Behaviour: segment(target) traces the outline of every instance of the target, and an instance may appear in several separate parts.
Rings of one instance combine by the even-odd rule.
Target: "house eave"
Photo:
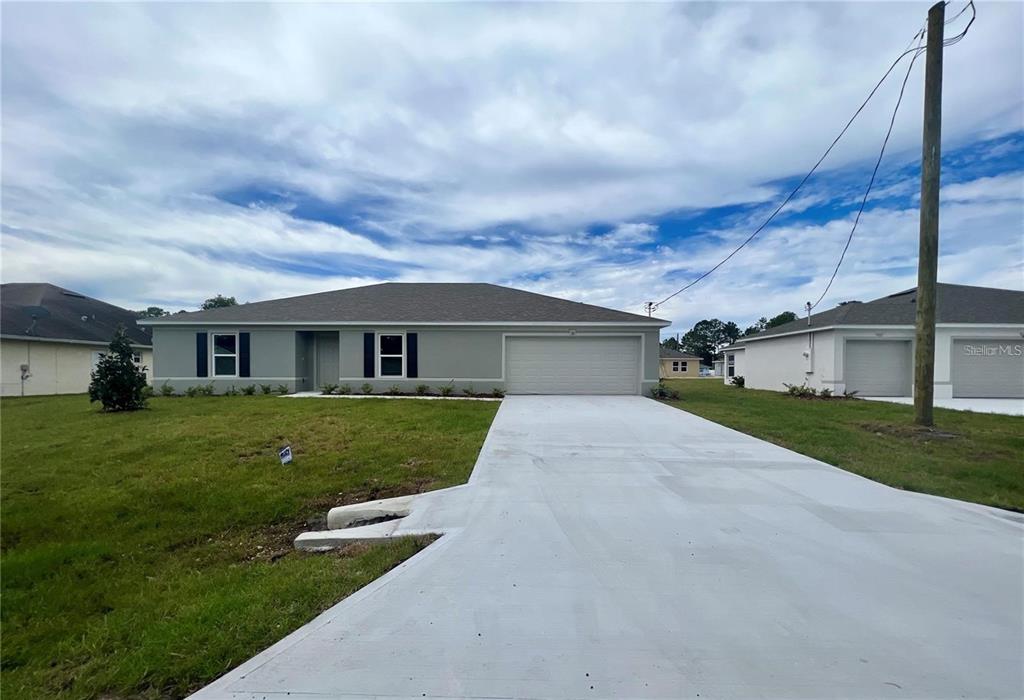
[[[36,342],[44,342],[68,344],[98,346],[99,347],[109,347],[109,341],[56,338],[10,334],[0,334],[0,339],[5,340],[14,340]],[[132,342],[130,347],[144,349],[151,349],[153,345]]]
[[[495,327],[557,327],[576,326],[622,328],[661,328],[669,326],[672,322],[654,319],[650,322],[632,321],[599,322],[578,320],[572,321],[493,321],[483,322],[429,321],[312,321],[308,322],[290,321],[259,321],[229,320],[207,321],[198,319],[189,321],[181,320],[139,319],[138,325],[158,326],[209,326],[232,327],[267,326],[283,326],[300,328],[317,327],[401,327],[422,326]]]

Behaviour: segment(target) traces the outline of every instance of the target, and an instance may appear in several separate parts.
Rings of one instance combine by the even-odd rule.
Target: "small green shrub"
[[[392,385],[384,392],[388,395],[397,395],[401,393],[400,387],[397,385]]]
[[[369,383],[365,383],[359,388],[364,395],[368,395],[373,393],[373,386]]]
[[[657,399],[665,399],[678,400],[680,396],[678,391],[674,389],[670,389],[665,385],[663,381],[660,381],[656,386],[652,387],[650,391],[652,398]]]
[[[147,397],[144,389],[148,386],[144,367],[137,366],[134,360],[134,353],[123,325],[117,328],[106,353],[101,356],[95,369],[91,372],[88,392],[90,403],[99,401],[104,411],[113,412],[138,410],[146,407]]]
[[[198,394],[201,396],[213,396],[215,393],[215,386],[211,381],[206,384],[198,387]]]
[[[505,395],[505,391],[502,389],[496,387],[491,390],[491,396],[495,398],[503,398]]]
[[[233,385],[232,385],[222,393],[225,396],[238,396],[240,393],[238,389]]]
[[[818,396],[817,392],[814,388],[809,387],[805,384],[798,385],[783,383],[786,388],[789,395],[797,398],[812,399]]]
[[[270,384],[260,384],[260,390],[263,395],[268,395],[272,393],[273,389]]]
[[[175,395],[174,389],[165,381],[160,388],[160,394],[165,397],[170,397]]]
[[[337,388],[337,393],[341,395],[347,395],[352,393],[352,387],[348,384],[343,384]]]
[[[324,383],[321,388],[321,393],[324,395],[330,395],[334,393],[338,388],[338,384],[328,383]]]
[[[734,386],[740,388],[745,388],[745,379],[742,375],[738,375],[731,378],[730,383]]]
[[[450,382],[449,384],[443,385],[439,387],[439,392],[442,397],[450,397],[453,392],[453,388]]]
[[[185,395],[190,398],[194,398],[200,395],[200,387],[195,385],[190,385],[185,390]]]
[[[429,386],[425,384],[420,384],[415,387],[415,393],[420,396],[423,396],[427,394],[429,390]]]
[[[279,384],[277,387],[277,393],[283,395],[289,393],[289,387],[284,384]]]
[[[247,396],[251,396],[255,395],[256,391],[256,386],[251,384],[246,386],[242,388],[242,393]]]
[[[470,397],[475,396],[475,392],[474,388],[471,383],[469,386],[462,389],[462,393]]]
[[[823,389],[819,391],[819,397],[823,399],[829,399],[833,398],[833,393],[832,389],[827,388],[823,388]]]
[[[151,385],[148,384],[143,387],[142,392],[143,398],[146,399],[153,398],[151,397],[155,396],[155,391]]]

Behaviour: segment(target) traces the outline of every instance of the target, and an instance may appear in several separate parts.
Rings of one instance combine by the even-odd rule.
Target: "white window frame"
[[[405,379],[407,371],[407,340],[405,331],[396,331],[392,332],[376,332],[375,337],[376,371],[376,377],[380,379]],[[381,355],[381,338],[386,336],[400,336],[402,340],[402,355]],[[382,358],[401,357],[401,375],[384,375],[382,371]]]
[[[238,378],[239,364],[239,332],[228,332],[226,333],[210,333],[210,367],[209,376],[214,379],[221,378]],[[236,351],[233,354],[216,352],[216,337],[224,337],[227,336],[232,336],[235,340],[234,346]],[[218,374],[216,368],[216,357],[234,357],[234,374]]]
[[[726,377],[735,377],[735,354],[726,354]]]
[[[685,373],[688,371],[688,366],[687,361],[680,361],[679,364],[679,371]]]
[[[679,372],[680,370],[680,362],[677,360],[673,361],[672,362],[672,371],[675,372]]]

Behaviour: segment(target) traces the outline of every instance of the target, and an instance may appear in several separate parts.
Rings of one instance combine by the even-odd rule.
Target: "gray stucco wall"
[[[646,393],[657,383],[659,371],[659,329],[572,326],[560,327],[517,327],[486,329],[469,329],[462,327],[408,326],[399,330],[418,333],[419,378],[363,378],[363,332],[387,332],[389,328],[327,328],[241,327],[215,330],[227,332],[245,331],[251,334],[251,378],[223,379],[195,377],[195,334],[202,331],[213,333],[214,329],[197,327],[154,327],[154,375],[157,386],[166,382],[179,391],[190,385],[213,383],[216,391],[253,384],[285,384],[291,389],[308,390],[312,388],[312,369],[303,359],[303,342],[297,336],[296,330],[313,330],[323,335],[337,333],[337,355],[329,351],[329,362],[321,362],[320,374],[336,372],[337,378],[318,377],[319,384],[330,383],[347,384],[356,392],[363,383],[369,383],[377,393],[396,385],[403,391],[413,391],[418,384],[427,384],[435,392],[439,386],[450,382],[456,392],[469,387],[481,392],[504,388],[503,337],[505,333],[568,335],[571,330],[578,334],[636,334],[643,337],[643,374],[641,390]]]

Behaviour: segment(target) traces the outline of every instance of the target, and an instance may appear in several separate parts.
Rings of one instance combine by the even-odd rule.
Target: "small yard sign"
[[[292,462],[292,451],[290,445],[286,445],[279,450],[279,457],[282,465],[288,464]]]

